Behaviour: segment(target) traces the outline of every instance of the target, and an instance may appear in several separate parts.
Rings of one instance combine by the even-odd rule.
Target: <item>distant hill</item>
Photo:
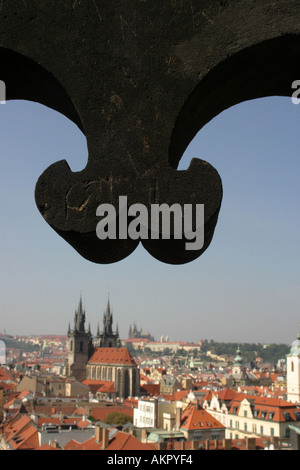
[[[8,336],[1,336],[0,338],[5,344],[7,349],[11,348],[14,349],[21,350],[25,352],[31,352],[39,350],[39,345],[22,341],[18,341],[12,337]]]
[[[216,342],[213,340],[209,341],[205,340],[202,345],[201,352],[211,351],[218,356],[229,356],[234,357],[238,348],[240,348],[240,353],[245,363],[246,361],[254,361],[257,357],[262,358],[263,362],[275,364],[281,359],[285,359],[285,356],[290,352],[290,346],[283,344],[271,344],[249,343],[232,343]]]

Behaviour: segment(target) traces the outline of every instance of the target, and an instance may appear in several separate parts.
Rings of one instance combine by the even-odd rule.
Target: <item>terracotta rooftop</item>
[[[132,418],[133,418],[133,408],[123,405],[119,405],[121,406],[109,406],[93,408],[91,411],[91,414],[94,419],[98,421],[105,421],[106,417],[111,413],[113,412],[117,412],[122,413]]]
[[[97,348],[87,363],[90,364],[98,363],[105,364],[112,364],[133,365],[136,363],[127,348]]]
[[[181,428],[188,430],[195,430],[214,429],[219,429],[225,427],[209,413],[201,407],[191,404],[184,410],[182,415],[181,422]]]

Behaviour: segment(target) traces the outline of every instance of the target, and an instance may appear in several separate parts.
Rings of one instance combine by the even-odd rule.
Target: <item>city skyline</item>
[[[140,246],[127,259],[111,265],[96,265],[84,259],[49,227],[38,212],[34,202],[34,186],[39,176],[53,162],[66,159],[73,171],[80,171],[86,164],[88,152],[85,137],[67,118],[39,104],[22,101],[13,101],[0,106],[2,136],[0,144],[1,165],[0,188],[1,203],[0,254],[1,265],[0,292],[0,330],[12,335],[47,334],[65,334],[77,307],[81,289],[87,318],[94,333],[101,322],[109,291],[114,320],[119,325],[120,337],[127,337],[129,325],[135,321],[139,328],[147,329],[156,338],[168,335],[170,340],[198,342],[202,339],[229,342],[291,343],[297,335],[299,326],[299,246],[300,224],[297,218],[300,196],[299,184],[300,162],[297,135],[300,123],[300,107],[293,104],[290,98],[275,97],[246,102],[225,111],[204,127],[191,143],[180,162],[179,169],[187,168],[191,158],[202,158],[212,164],[219,172],[223,182],[224,195],[219,219],[211,245],[202,256],[193,262],[180,266],[166,265],[155,260]]]

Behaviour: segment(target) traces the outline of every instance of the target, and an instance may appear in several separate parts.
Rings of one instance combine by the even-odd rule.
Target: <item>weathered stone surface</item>
[[[300,5],[298,0],[266,0],[259,2],[252,0],[213,1],[209,0],[84,0],[1,0],[0,5],[0,27],[1,33],[0,64],[1,78],[7,84],[7,99],[23,98],[40,102],[64,114],[78,125],[86,136],[89,154],[87,167],[73,174],[65,161],[57,161],[41,175],[36,186],[36,204],[48,224],[84,257],[96,263],[110,263],[124,258],[136,248],[138,241],[129,240],[101,241],[96,237],[96,207],[102,203],[111,203],[117,207],[119,195],[128,195],[128,204],[141,203],[148,207],[153,203],[205,203],[205,245],[201,251],[186,251],[183,240],[144,240],[143,245],[155,258],[168,263],[184,263],[195,259],[209,246],[216,225],[222,198],[221,178],[213,167],[203,160],[194,160],[186,171],[176,171],[177,165],[186,147],[201,127],[223,110],[241,101],[264,96],[277,95],[291,96],[291,83],[300,77]]]

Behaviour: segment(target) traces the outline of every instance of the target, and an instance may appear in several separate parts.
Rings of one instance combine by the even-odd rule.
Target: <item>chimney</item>
[[[146,442],[147,438],[147,433],[146,429],[142,429],[141,432],[141,442],[144,443]]]
[[[54,440],[50,442],[50,447],[54,449],[58,449],[59,447],[59,445],[57,441]]]
[[[102,448],[105,449],[107,448],[109,441],[109,429],[105,428],[104,427],[102,434]]]
[[[97,443],[100,443],[102,440],[102,429],[100,425],[98,424],[96,424],[95,427],[95,439]]]

